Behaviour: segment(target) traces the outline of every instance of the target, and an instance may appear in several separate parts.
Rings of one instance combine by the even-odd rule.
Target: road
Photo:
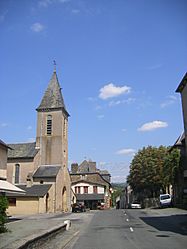
[[[164,209],[152,210],[148,209],[136,210],[114,210],[92,211],[84,213],[80,213],[72,214],[70,217],[72,224],[71,229],[62,234],[59,234],[39,248],[42,249],[47,249],[51,248],[60,249],[182,249],[186,248],[187,242],[187,211],[183,211],[178,209],[169,209]]]
[[[182,249],[186,248],[187,242],[187,214],[175,213],[175,209],[166,209],[164,210],[119,210],[97,211],[93,214],[91,221],[85,225],[85,229],[82,230],[71,243],[67,245],[66,249]]]

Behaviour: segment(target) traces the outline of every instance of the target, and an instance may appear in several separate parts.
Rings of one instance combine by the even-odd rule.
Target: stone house
[[[0,141],[0,180],[6,180],[7,176],[7,159],[8,149],[12,150],[11,149],[11,148],[1,140]]]
[[[96,162],[88,161],[84,160],[80,165],[76,164],[77,163],[71,165],[71,172],[70,172],[72,184],[72,189],[74,192],[76,196],[78,202],[84,202],[86,208],[95,209],[102,204],[103,204],[105,208],[109,208],[111,205],[111,192],[110,175],[108,171],[102,171],[96,168]]]
[[[26,209],[28,214],[63,211],[67,211],[71,209],[71,182],[68,167],[68,119],[69,115],[66,109],[57,76],[55,69],[39,106],[36,110],[37,112],[37,123],[36,142],[30,143],[9,144],[13,150],[8,150],[7,176],[7,180],[12,183],[15,184],[26,191],[26,195],[22,197],[10,195],[10,206],[8,210],[10,214],[22,214]]]
[[[180,173],[179,171],[178,180],[178,184],[176,184],[178,188],[178,189],[175,190],[177,194],[176,199],[176,201],[183,205],[185,207],[187,207],[187,147],[186,143],[187,139],[187,73],[186,73],[176,90],[176,92],[180,93],[181,97],[182,107],[183,118],[184,128],[184,133],[179,137],[174,145],[174,147],[176,147],[180,149],[181,155],[181,167],[182,171]]]
[[[8,149],[12,150],[11,149],[11,148],[1,140],[0,141],[0,196],[3,196],[7,194],[8,193],[12,193],[12,192],[16,193],[20,193],[24,194],[24,191],[19,188],[18,188],[14,185],[6,181],[7,179],[7,159]]]

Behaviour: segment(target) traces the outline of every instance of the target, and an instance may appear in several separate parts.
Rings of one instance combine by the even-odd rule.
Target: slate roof
[[[176,88],[176,92],[182,92],[182,91],[186,85],[187,83],[187,73],[186,73],[179,85],[177,89]]]
[[[63,97],[61,92],[61,88],[59,83],[58,80],[57,76],[56,71],[54,71],[51,79],[40,104],[38,108],[35,110],[40,111],[46,111],[55,109],[60,109],[64,110],[67,115],[69,116],[69,115],[66,109]]]
[[[5,143],[0,139],[0,145],[1,145],[6,148],[9,149],[7,148],[11,149],[13,148],[11,148]]]
[[[183,132],[178,138],[174,145],[175,146],[182,146],[185,139],[185,133]]]
[[[26,192],[25,193],[24,195],[16,194],[7,193],[6,195],[9,197],[15,196],[13,197],[19,196],[24,198],[27,197],[42,197],[46,195],[52,185],[53,184],[39,184],[41,185],[37,184],[39,185],[34,185],[30,187],[28,187],[25,185],[15,185]]]
[[[110,173],[106,170],[101,170],[98,172],[102,175],[110,175]]]
[[[33,176],[33,178],[47,178],[51,177],[52,178],[56,177],[61,167],[62,166],[40,166],[35,172]]]
[[[77,201],[90,200],[104,200],[104,194],[76,194]]]
[[[26,143],[12,144],[8,144],[8,146],[12,148],[12,150],[8,150],[8,159],[19,158],[34,158],[38,151],[38,149],[35,149],[36,145],[35,141],[34,143]]]
[[[87,180],[85,180],[79,179],[81,180],[73,181],[72,179],[72,185],[74,185],[78,183],[87,183],[93,185],[104,186],[107,184],[95,182]]]

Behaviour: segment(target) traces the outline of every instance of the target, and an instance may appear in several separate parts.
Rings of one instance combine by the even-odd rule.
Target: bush
[[[0,196],[0,233],[6,232],[7,230],[6,226],[5,225],[5,224],[7,220],[6,210],[8,207],[8,201],[6,197],[4,196]]]

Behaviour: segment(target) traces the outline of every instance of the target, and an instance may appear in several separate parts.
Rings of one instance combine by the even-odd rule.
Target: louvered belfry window
[[[52,115],[48,115],[47,118],[47,135],[51,135],[52,133]]]

